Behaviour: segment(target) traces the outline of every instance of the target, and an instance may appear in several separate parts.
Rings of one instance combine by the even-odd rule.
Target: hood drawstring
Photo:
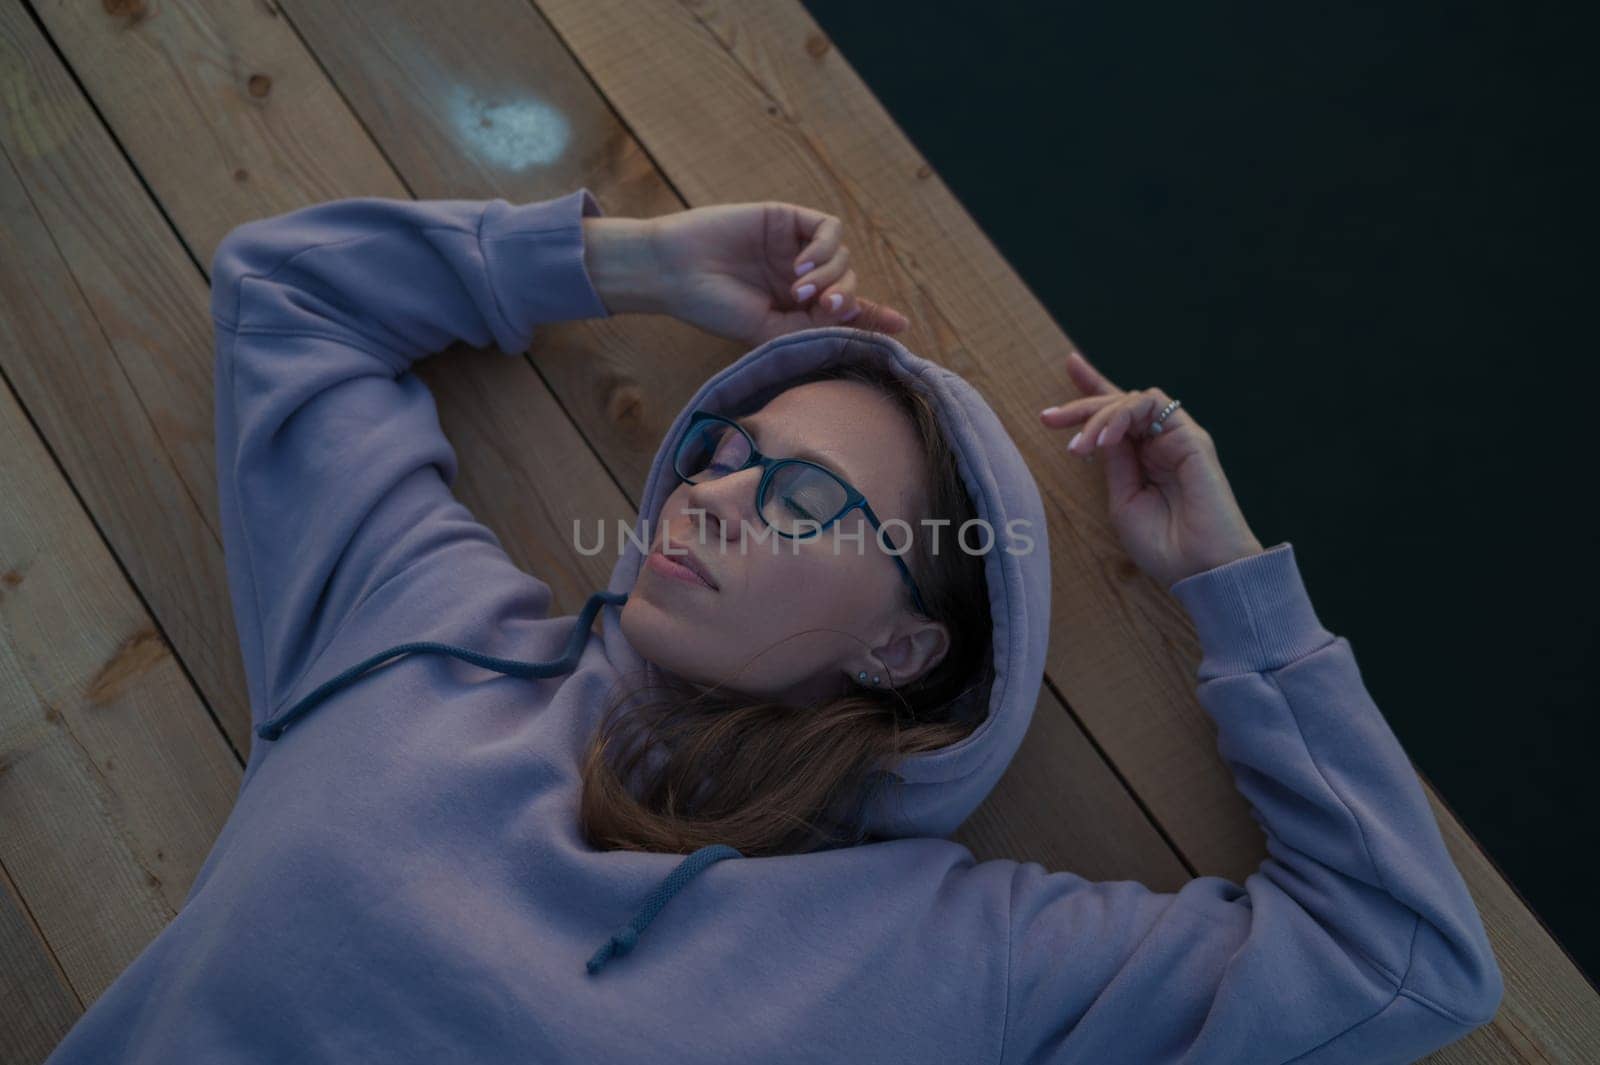
[[[709,865],[724,858],[743,857],[742,853],[733,847],[719,843],[702,847],[686,857],[671,871],[641,905],[637,913],[602,945],[586,964],[587,973],[594,975],[613,957],[628,953],[636,944],[639,936],[678,891]]]
[[[526,662],[489,656],[465,647],[428,641],[401,643],[357,663],[312,691],[289,709],[257,726],[255,735],[266,740],[277,740],[292,723],[304,716],[335,692],[350,684],[381,663],[407,653],[441,653],[502,674],[527,678],[545,678],[573,671],[585,646],[593,619],[604,604],[621,605],[627,601],[628,593],[595,592],[580,611],[563,654],[559,658],[540,662]],[[744,857],[736,848],[723,844],[712,844],[686,856],[650,895],[633,918],[608,939],[585,966],[591,975],[599,971],[611,957],[627,953],[636,943],[639,935],[678,891],[707,866],[726,857]]]
[[[484,655],[468,648],[433,642],[415,642],[399,644],[358,663],[315,689],[293,707],[258,726],[254,734],[265,740],[277,740],[292,722],[308,713],[331,694],[354,681],[373,667],[389,659],[406,653],[423,652],[446,654],[499,673],[528,678],[546,678],[574,670],[586,642],[594,616],[604,604],[621,605],[628,599],[628,594],[599,591],[590,596],[578,617],[562,657],[542,662],[523,662]]]

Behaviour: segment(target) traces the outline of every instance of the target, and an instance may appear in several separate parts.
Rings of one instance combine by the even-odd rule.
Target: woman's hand
[[[1157,387],[1129,393],[1114,386],[1077,352],[1070,352],[1066,363],[1070,378],[1086,395],[1040,413],[1045,426],[1059,430],[1083,425],[1067,446],[1070,452],[1089,459],[1098,447],[1105,452],[1110,518],[1127,553],[1142,570],[1167,587],[1188,576],[1265,551],[1247,524],[1221,468],[1211,436],[1181,407],[1168,416],[1159,435],[1147,435],[1148,426],[1172,398]]]
[[[753,344],[800,329],[850,322],[857,328],[892,334],[906,330],[910,319],[893,308],[856,296],[858,282],[838,217],[781,201],[703,206],[650,219],[653,257],[662,288],[662,305],[665,312],[713,334]]]

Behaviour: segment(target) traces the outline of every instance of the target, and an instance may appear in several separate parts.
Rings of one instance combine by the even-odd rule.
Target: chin
[[[665,607],[631,596],[620,612],[620,628],[623,636],[641,657],[678,676],[687,676],[679,668],[684,665],[682,652],[685,645],[685,621]]]

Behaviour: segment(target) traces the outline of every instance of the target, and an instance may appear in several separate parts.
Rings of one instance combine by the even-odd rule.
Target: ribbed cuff
[[[1318,620],[1305,587],[1291,542],[1285,541],[1257,555],[1239,559],[1177,581],[1169,589],[1187,611],[1194,624],[1203,654],[1198,673],[1203,678],[1246,672],[1269,672],[1308,654],[1335,638]]]
[[[484,212],[478,240],[500,311],[520,345],[512,354],[526,352],[536,327],[547,322],[610,317],[586,269],[582,218],[605,216],[589,189],[581,187],[568,194],[543,201],[513,204],[501,199],[492,200]]]

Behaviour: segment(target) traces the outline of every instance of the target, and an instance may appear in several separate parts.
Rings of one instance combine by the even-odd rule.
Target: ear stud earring
[[[867,679],[867,674],[864,670],[858,672],[857,679],[862,683],[866,683]],[[872,675],[871,682],[874,685],[881,685],[881,679],[879,675]]]

